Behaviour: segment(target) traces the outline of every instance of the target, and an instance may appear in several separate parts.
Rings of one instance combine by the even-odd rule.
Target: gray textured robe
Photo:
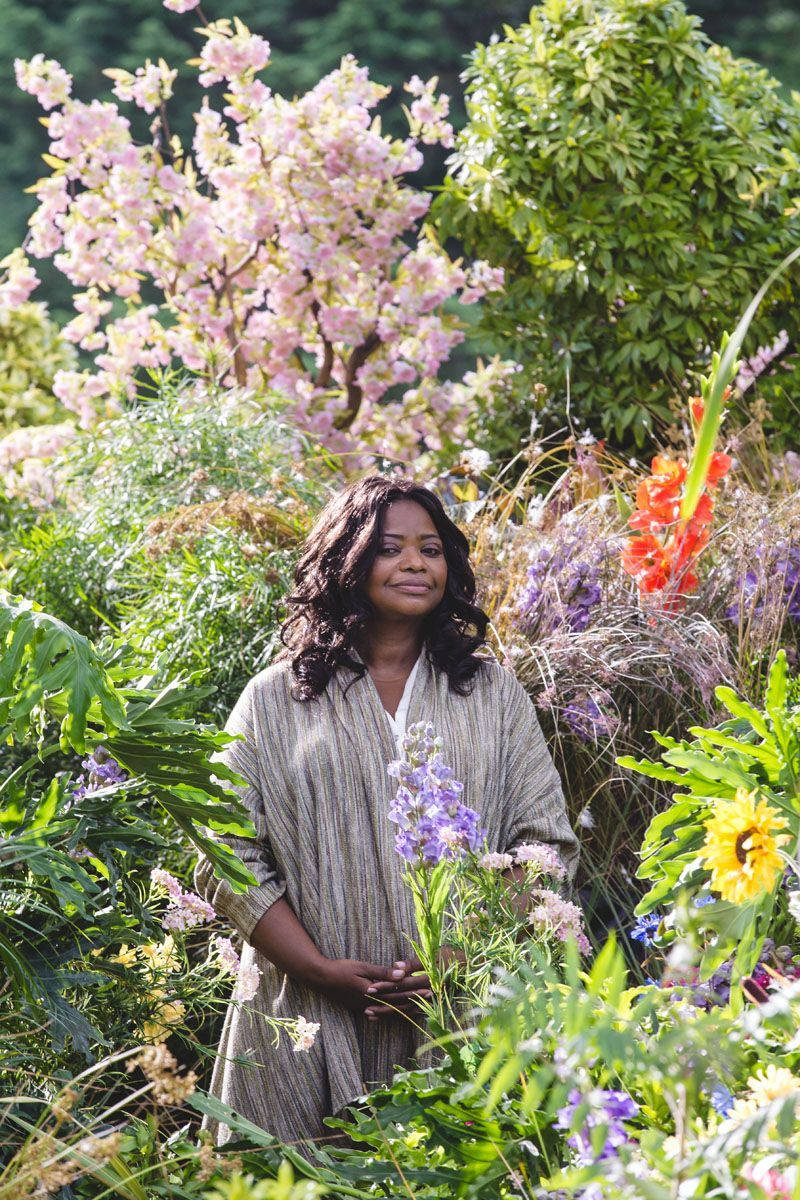
[[[367,1091],[372,1083],[391,1081],[393,1066],[409,1066],[420,1036],[411,1023],[397,1016],[371,1023],[285,977],[247,941],[262,914],[283,894],[324,955],[389,964],[410,952],[407,934],[415,930],[411,895],[402,880],[403,864],[394,848],[395,828],[386,817],[397,782],[387,775],[386,764],[397,757],[396,743],[377,689],[368,674],[344,691],[355,673],[341,667],[317,701],[293,701],[289,663],[283,659],[249,680],[224,728],[246,736],[218,755],[250,782],[241,793],[255,824],[258,839],[225,838],[260,882],[245,895],[235,894],[202,857],[194,873],[197,890],[243,938],[242,963],[256,961],[262,972],[259,991],[252,1003],[228,1007],[211,1085],[212,1093],[260,1126],[287,1142],[332,1134],[321,1121]],[[464,784],[463,802],[480,812],[491,850],[505,851],[532,839],[554,844],[573,873],[578,845],[567,819],[560,782],[539,727],[534,706],[515,676],[491,658],[482,662],[468,697],[449,692],[447,677],[423,655],[410,697],[407,724],[429,720],[443,739],[443,757]],[[301,1015],[322,1025],[311,1052],[294,1052],[285,1034],[276,1049],[261,1013],[292,1017]],[[223,1125],[215,1130],[219,1143],[228,1138]]]

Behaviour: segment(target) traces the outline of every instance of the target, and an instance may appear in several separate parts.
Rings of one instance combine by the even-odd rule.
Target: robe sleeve
[[[573,880],[577,866],[579,851],[578,841],[569,821],[560,778],[544,738],[532,700],[512,672],[505,671],[502,700],[504,708],[506,758],[505,801],[508,817],[506,822],[505,843],[500,849],[506,853],[525,843],[537,841],[552,845],[558,852],[566,868],[568,882]]]
[[[195,889],[214,909],[218,916],[227,921],[247,942],[258,922],[270,906],[283,896],[287,885],[276,863],[267,833],[267,819],[260,783],[257,756],[257,734],[254,699],[254,685],[251,679],[237,701],[224,727],[227,733],[244,735],[245,740],[231,743],[212,757],[212,761],[220,761],[231,767],[248,781],[246,787],[227,782],[248,810],[256,831],[254,839],[213,832],[215,839],[228,845],[250,870],[258,882],[245,893],[236,893],[227,882],[216,876],[208,859],[201,854],[194,871]]]

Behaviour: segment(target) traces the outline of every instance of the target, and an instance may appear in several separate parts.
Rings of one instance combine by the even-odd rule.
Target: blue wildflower
[[[719,1081],[716,1081],[710,1092],[710,1098],[711,1104],[717,1114],[722,1117],[726,1117],[730,1112],[734,1104],[733,1096],[729,1089]]]
[[[650,913],[643,916],[639,917],[635,925],[631,927],[629,934],[630,940],[639,941],[644,947],[649,948],[654,944],[654,936],[661,922],[661,916],[657,913]]]

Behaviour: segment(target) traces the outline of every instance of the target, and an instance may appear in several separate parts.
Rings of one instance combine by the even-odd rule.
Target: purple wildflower
[[[616,713],[610,712],[603,708],[601,701],[612,702],[608,692],[596,690],[590,693],[575,693],[570,702],[562,709],[561,716],[572,732],[583,741],[592,741],[596,743],[600,737],[612,737],[619,727],[620,721]]]
[[[781,330],[771,345],[759,347],[755,354],[743,363],[735,380],[736,387],[742,392],[746,391],[774,360],[781,355],[788,346],[789,338],[786,330]]]
[[[661,916],[656,913],[649,913],[638,918],[637,923],[630,929],[629,936],[631,940],[638,941],[646,948],[651,947],[654,943],[654,936],[661,922]]]
[[[534,555],[528,568],[526,582],[518,598],[518,611],[521,623],[541,637],[564,625],[575,633],[585,630],[591,622],[594,611],[602,601],[602,571],[608,556],[608,546],[604,540],[593,541],[588,548],[584,537],[574,534],[554,543],[543,544]]]
[[[567,1104],[558,1111],[555,1127],[565,1130],[572,1129],[577,1111],[583,1106],[588,1107],[583,1125],[565,1140],[577,1153],[579,1165],[589,1165],[599,1162],[605,1162],[616,1158],[620,1147],[631,1140],[623,1122],[632,1118],[638,1113],[638,1105],[623,1091],[597,1089],[584,1096],[577,1088],[569,1092]],[[605,1140],[598,1154],[593,1147],[593,1131],[602,1125],[606,1128]]]
[[[83,773],[77,778],[75,787],[72,792],[73,799],[78,799],[87,794],[115,784],[124,782],[128,777],[104,746],[100,745],[80,764],[88,774],[88,780],[84,783],[86,777]]]
[[[800,547],[781,540],[767,547],[766,543],[756,549],[754,555],[757,565],[750,567],[739,579],[739,597],[726,611],[726,615],[733,620],[745,619],[758,621],[764,617],[770,601],[777,602],[778,607],[784,610],[786,618],[800,620]]]
[[[485,830],[481,828],[479,814],[460,801],[464,784],[455,779],[452,769],[445,764],[441,756],[442,739],[434,736],[433,726],[422,722],[410,726],[402,742],[403,757],[388,764],[388,773],[399,781],[394,800],[389,811],[389,819],[398,826],[395,842],[396,851],[408,861],[418,865],[432,865],[454,858],[465,849],[476,851],[485,838]]]

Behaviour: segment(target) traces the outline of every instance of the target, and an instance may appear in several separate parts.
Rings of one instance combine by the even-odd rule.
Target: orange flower
[[[704,402],[702,398],[698,396],[690,397],[689,403],[693,426],[696,431],[702,422],[704,412]]]
[[[635,578],[640,591],[647,593],[663,589],[669,581],[671,573],[671,559],[662,543],[649,532],[639,536],[629,538],[625,548],[622,552],[621,561],[624,570]]]
[[[629,518],[629,525],[635,529],[652,530],[653,527],[670,524],[678,518],[680,507],[680,494],[687,475],[686,463],[682,460],[675,461],[657,454],[652,461],[652,474],[641,482],[637,488],[636,501],[637,511]]]
[[[732,457],[722,452],[716,452],[712,455],[706,479],[707,486],[714,487],[721,479],[725,477],[730,470],[732,465]]]
[[[680,523],[671,536],[665,548],[672,560],[675,576],[680,579],[681,591],[693,590],[698,578],[692,573],[695,582],[691,587],[687,586],[685,578],[686,569],[699,555],[708,543],[710,536],[710,525],[713,518],[714,503],[705,491],[701,496],[693,517],[687,522]]]

